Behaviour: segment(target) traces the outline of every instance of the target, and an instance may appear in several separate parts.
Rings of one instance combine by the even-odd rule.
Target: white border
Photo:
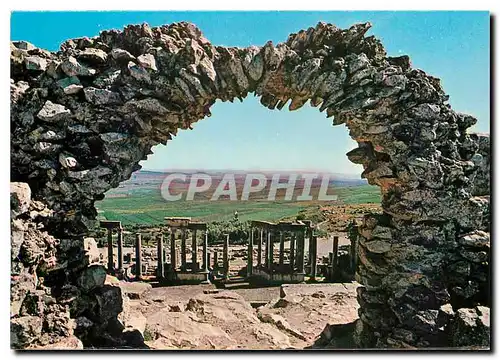
[[[187,2],[175,1],[165,2],[161,1],[133,2],[128,2],[117,0],[108,0],[104,2],[97,0],[89,0],[82,2],[71,2],[60,0],[54,0],[41,2],[36,0],[25,0],[12,5],[12,10],[141,10],[149,10],[153,11],[166,10],[310,10],[323,10],[327,11],[338,10],[490,10],[494,5],[493,1],[477,0],[468,2],[462,1],[451,1],[421,0],[413,2],[391,1],[387,0],[369,1],[342,1],[328,2],[318,1],[296,2],[289,0],[276,0],[271,2],[266,0],[240,1],[214,0],[209,1],[193,0]]]
[[[161,10],[314,10],[488,10],[497,15],[500,2],[483,0],[466,1],[448,1],[422,0],[409,2],[397,1],[327,1],[317,1],[297,2],[280,0],[271,2],[267,0],[255,0],[246,2],[236,1],[204,1],[198,0],[167,2],[159,1],[133,2],[127,3],[115,0],[58,1],[23,0],[15,3],[8,1],[2,2],[0,28],[2,33],[4,54],[0,58],[2,62],[1,97],[2,112],[1,133],[4,139],[0,141],[2,168],[0,174],[4,191],[0,192],[2,204],[0,222],[5,260],[0,262],[5,286],[1,300],[0,308],[4,315],[0,323],[2,348],[6,350],[7,357],[14,357],[14,352],[9,350],[9,323],[7,310],[10,306],[10,300],[7,295],[11,293],[7,285],[10,281],[10,259],[6,258],[11,251],[7,251],[10,226],[10,213],[9,206],[10,202],[7,191],[9,181],[10,155],[9,122],[10,95],[8,87],[10,66],[7,59],[8,42],[10,38],[10,11],[15,10],[148,10],[156,11]],[[337,357],[352,356],[362,356],[362,354],[317,353],[313,356],[333,356]],[[422,355],[428,357],[454,356],[459,354],[453,353],[449,354],[443,353],[423,353],[416,356]],[[254,357],[272,357],[269,353],[254,353],[245,354]],[[496,35],[492,34],[492,38],[495,39],[495,58],[498,59],[499,48]],[[493,131],[492,138],[498,138],[499,132],[499,125],[490,127]],[[498,346],[498,327],[495,325],[494,338],[491,343]],[[109,357],[113,352],[94,353],[93,357]],[[188,353],[183,356],[208,356],[208,353]],[[159,355],[176,358],[181,355],[172,353]],[[494,148],[494,159],[499,159],[498,146]],[[493,222],[498,224],[500,216],[497,210]],[[292,355],[306,356],[311,354],[299,353],[286,353]],[[494,103],[499,104],[498,93],[495,93]],[[386,354],[369,353],[365,356],[378,356]],[[216,353],[210,356],[229,355],[237,355]],[[144,353],[132,355],[143,358]],[[497,67],[495,63],[493,74],[497,73]],[[499,258],[496,249],[494,257]],[[497,326],[496,317],[492,320]],[[77,358],[84,354],[75,354]],[[491,117],[495,115],[492,110]],[[500,246],[494,245],[495,249]],[[499,280],[497,275],[494,279]],[[404,352],[397,355],[404,355]]]

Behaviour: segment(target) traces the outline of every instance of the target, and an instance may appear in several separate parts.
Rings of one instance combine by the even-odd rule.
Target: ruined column
[[[266,266],[270,273],[271,274],[272,274],[273,264],[273,252],[274,248],[272,238],[272,229],[268,229],[267,237],[267,241],[266,245],[267,251]]]
[[[190,231],[192,231],[192,270],[193,272],[197,272],[198,271],[197,243],[197,230],[195,229]]]
[[[164,277],[164,262],[163,241],[163,235],[164,234],[160,233],[156,235],[157,243],[157,257],[158,255],[157,262],[158,262],[157,269],[157,279],[160,280]]]
[[[214,264],[213,268],[215,272],[217,272],[219,268],[218,257],[218,253],[216,250],[214,253]]]
[[[203,235],[203,272],[208,272],[208,270],[210,263],[210,259],[208,251],[208,233],[206,230]]]
[[[205,275],[205,279],[203,283],[207,284],[210,283],[209,278],[209,271],[210,259],[208,251],[208,231],[205,230],[203,236],[203,260],[202,258],[203,264],[203,269],[202,271]]]
[[[268,229],[265,229],[264,232],[263,241],[264,241],[263,245],[264,249],[264,260],[263,265],[266,270],[268,269],[269,248],[268,239]]]
[[[304,262],[305,242],[305,232],[302,228],[302,230],[299,230],[298,234],[297,245],[297,270],[299,274],[304,274]]]
[[[312,256],[311,258],[312,250],[312,244],[313,232],[313,228],[314,227],[310,226],[307,228],[307,232],[308,246],[308,265],[311,266],[312,262]]]
[[[258,247],[257,262],[257,266],[260,267],[261,267],[262,263],[262,253],[263,235],[263,229],[260,229],[260,235],[258,243]]]
[[[224,278],[226,281],[229,277],[229,234],[227,234],[224,241],[223,256],[223,264]]]
[[[309,255],[310,257],[310,268],[311,266],[310,277],[312,281],[316,281],[317,271],[317,236],[315,235],[314,234],[310,240],[310,242],[312,246],[310,246],[310,251],[311,251]]]
[[[329,252],[328,265],[327,272],[329,281],[333,281],[333,252]]]
[[[295,261],[295,247],[296,233],[294,230],[291,235],[290,242],[290,257],[289,261],[290,265],[290,270],[292,274],[294,273]]]
[[[267,238],[269,241],[269,261],[268,265],[269,271],[271,271],[272,273],[274,262],[274,231],[270,229],[269,230],[269,235],[268,233]]]
[[[176,232],[174,227],[171,227],[171,236],[170,249],[171,265],[172,271],[175,272],[176,270],[176,247],[175,232]]]
[[[108,265],[107,265],[109,273],[113,274],[115,269],[114,267],[114,263],[112,233],[112,229],[118,229],[118,244],[120,241],[120,237],[122,243],[120,247],[119,243],[119,253],[118,259],[119,265],[123,269],[123,241],[121,229],[122,227],[120,221],[113,221],[103,220],[98,224],[102,228],[107,228],[108,254]]]
[[[338,236],[334,236],[333,239],[333,255],[332,274],[332,278],[334,278],[338,270],[338,244],[339,240]]]
[[[117,252],[118,258],[118,272],[121,273],[123,269],[123,228],[120,226],[118,229],[117,244],[117,248],[118,248]]]
[[[279,257],[279,265],[280,271],[283,267],[284,263],[284,247],[285,239],[284,232],[282,231],[280,231],[280,238]]]
[[[142,236],[139,232],[136,235],[136,251],[135,258],[136,256],[135,273],[137,281],[142,279]]]
[[[108,253],[108,271],[109,273],[113,273],[114,271],[114,261],[113,250],[112,233],[112,229],[110,228],[107,229]]]
[[[187,232],[185,228],[181,229],[181,271],[186,271],[186,265],[187,261],[186,254],[186,242]]]
[[[250,228],[249,239],[248,246],[247,265],[247,277],[250,277],[253,273],[253,236],[254,236],[253,232],[253,228]]]
[[[177,263],[179,267],[179,270],[182,271],[180,268],[181,267],[181,263],[180,261],[181,257],[181,253],[180,249],[176,247],[176,249],[175,250]]]
[[[207,270],[211,268],[211,254],[212,254],[211,252],[207,252],[206,255],[206,265],[207,266],[203,265],[203,271],[209,271]],[[204,262],[203,264],[205,264]],[[205,257],[204,258],[205,260]]]

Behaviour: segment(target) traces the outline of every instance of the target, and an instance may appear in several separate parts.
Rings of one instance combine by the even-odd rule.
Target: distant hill
[[[276,200],[271,201],[267,199],[266,192],[251,194],[250,199],[255,201],[231,201],[222,198],[217,201],[208,201],[214,192],[214,188],[195,196],[194,201],[185,201],[185,195],[178,201],[168,201],[162,197],[160,188],[168,172],[142,171],[133,174],[131,179],[121,184],[119,188],[108,191],[104,199],[95,203],[100,219],[116,220],[121,221],[123,225],[146,224],[163,224],[165,216],[184,216],[191,217],[197,221],[223,221],[233,219],[236,210],[241,221],[253,220],[276,221],[295,218],[305,211],[312,214],[320,212],[323,207],[347,204],[380,204],[380,189],[376,186],[364,184],[365,180],[351,179],[334,179],[327,193],[338,195],[338,199],[333,201],[326,200],[297,201],[295,195],[300,195],[302,191],[300,183],[296,185],[292,201],[283,201],[283,192],[278,191]],[[239,174],[235,174],[235,180],[239,200],[245,174],[242,170]],[[186,189],[187,184],[175,183],[169,189],[172,194]],[[225,171],[211,171],[215,183],[220,180]],[[313,195],[320,187],[317,183],[310,188]],[[190,174],[184,171],[188,178]]]
[[[186,175],[186,181],[174,180],[169,185],[169,190],[172,195],[187,192],[191,177],[194,174],[201,173],[209,175],[212,180],[212,185],[210,189],[202,193],[196,194],[194,200],[206,200],[211,198],[216,188],[223,178],[225,174],[233,174],[238,196],[240,198],[247,174],[260,174],[265,176],[267,180],[266,187],[260,192],[250,194],[250,200],[259,200],[267,198],[268,191],[271,185],[273,175],[280,175],[280,182],[287,182],[291,174],[298,174],[294,192],[294,197],[298,196],[302,194],[305,181],[301,175],[308,174],[317,174],[320,176],[312,181],[311,190],[310,194],[317,198],[321,185],[322,179],[327,176],[329,180],[329,187],[328,194],[335,194],[335,187],[346,187],[367,185],[367,181],[351,174],[321,172],[303,171],[290,171],[282,170],[278,171],[264,170],[214,169],[209,170],[189,169],[175,169],[167,171],[145,170],[140,170],[132,174],[130,179],[120,184],[118,188],[110,190],[105,197],[120,197],[147,192],[156,192],[160,193],[162,184],[167,176],[171,174],[182,174]],[[278,190],[276,199],[284,198],[285,190]],[[221,196],[220,200],[226,199]]]
[[[193,174],[196,173],[219,174],[221,173],[244,174],[250,173],[271,174],[277,173],[285,175],[295,173],[303,174],[307,173],[328,174],[334,178],[340,180],[358,180],[366,184],[365,180],[360,178],[360,174],[335,173],[322,170],[315,171],[311,170],[280,170],[258,169],[249,169],[245,170],[239,169],[190,169],[169,169],[168,171],[141,169],[134,173],[133,175],[142,176],[148,176],[163,175],[175,173]]]

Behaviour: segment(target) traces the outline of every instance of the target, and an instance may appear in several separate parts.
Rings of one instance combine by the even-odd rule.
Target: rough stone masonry
[[[360,319],[355,330],[359,347],[417,347],[489,345],[489,225],[489,136],[467,133],[476,118],[453,111],[438,79],[412,67],[407,56],[388,57],[379,39],[365,35],[371,24],[357,24],[345,30],[323,22],[290,36],[284,43],[242,48],[215,46],[206,39],[195,25],[183,22],[152,28],[145,24],[101,32],[98,37],[67,40],[55,54],[22,42],[11,43],[11,136],[12,262],[11,326],[13,347],[42,346],[75,334],[87,346],[121,346],[126,343],[112,335],[121,311],[120,290],[104,283],[103,269],[89,261],[89,240],[84,236],[96,217],[94,202],[103,198],[104,193],[130,177],[154,145],[168,143],[180,129],[190,129],[192,123],[210,116],[210,108],[217,100],[232,101],[254,93],[268,109],[282,109],[289,101],[288,110],[297,110],[308,101],[333,120],[334,125],[345,124],[358,147],[347,154],[350,161],[364,165],[362,176],[381,188],[383,216],[367,216],[359,235],[357,279],[364,286],[358,295]]]

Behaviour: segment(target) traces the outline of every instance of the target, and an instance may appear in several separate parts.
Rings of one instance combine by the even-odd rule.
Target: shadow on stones
[[[333,325],[327,324],[323,330],[320,334],[317,340],[310,346],[304,349],[356,349],[358,348],[355,343],[353,335],[354,335],[356,321],[353,322],[345,324],[337,324]]]

